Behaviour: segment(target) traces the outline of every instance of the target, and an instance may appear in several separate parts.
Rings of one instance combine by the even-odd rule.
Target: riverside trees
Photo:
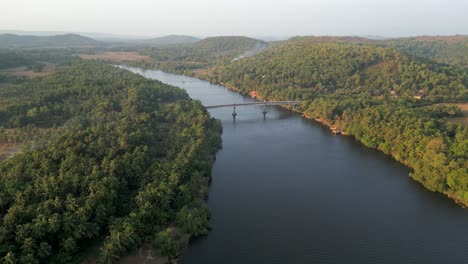
[[[203,181],[194,180],[194,177],[210,177],[211,157],[220,145],[220,124],[211,118],[200,103],[190,99],[184,91],[113,67],[91,62],[78,62],[51,76],[21,84],[1,87],[0,126],[19,130],[28,125],[51,131],[49,135],[34,140],[34,148],[0,163],[0,256],[4,262],[29,263],[69,263],[77,259],[77,255],[88,247],[89,241],[104,236],[105,241],[101,248],[101,263],[112,263],[123,253],[152,238],[174,221],[181,208],[197,208],[202,198],[198,192]]]
[[[277,45],[265,52],[253,57],[240,60],[217,68],[213,73],[218,81],[237,88],[245,94],[252,90],[257,90],[262,98],[269,100],[306,100],[299,110],[314,118],[321,118],[354,136],[367,146],[380,149],[413,169],[412,177],[423,184],[429,190],[444,193],[464,204],[468,205],[468,127],[453,123],[448,119],[459,114],[458,108],[440,105],[441,102],[468,102],[468,70],[459,67],[446,65],[404,54],[395,50],[369,45],[335,42],[327,40],[318,41],[314,38],[297,38]],[[420,95],[420,99],[414,99],[415,95]]]

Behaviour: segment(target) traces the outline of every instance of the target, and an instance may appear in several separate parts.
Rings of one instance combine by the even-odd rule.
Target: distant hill
[[[438,62],[461,66],[468,67],[468,36],[458,35],[454,36],[423,36],[407,38],[403,38],[391,39],[383,41],[379,44],[384,46],[394,48],[406,53],[413,54],[420,57],[425,57],[434,60]]]
[[[297,36],[281,42],[287,43],[285,42],[300,41],[307,41],[308,43],[319,42],[337,42],[342,43],[363,44],[368,44],[377,43],[378,41],[368,38],[356,36]]]
[[[446,99],[453,98],[466,98],[467,94],[468,72],[464,70],[408,55],[394,49],[364,44],[376,42],[366,39],[349,37],[298,37],[278,44],[264,52],[251,58],[247,58],[227,65],[221,72],[221,81],[235,84],[246,83],[246,89],[256,89],[267,94],[272,94],[281,91],[288,93],[296,93],[295,89],[304,89],[306,94],[352,93],[357,94],[368,93],[375,96],[380,96],[394,92],[400,96],[411,98],[419,92],[423,93],[430,98]]]
[[[147,61],[142,65],[137,66],[151,67],[173,72],[183,72],[187,70],[197,69],[220,63],[227,63],[237,58],[250,56],[252,52],[257,53],[259,49],[268,45],[266,42],[256,39],[238,36],[224,36],[220,37],[210,37],[193,43],[185,44],[171,45],[147,48],[140,51],[140,53],[151,57],[154,60],[150,66]]]
[[[156,47],[143,53],[149,55],[157,61],[185,61],[207,63],[212,63],[216,61],[229,61],[244,54],[250,50],[257,49],[259,45],[266,45],[266,42],[256,39],[246,37],[229,36],[225,37],[214,37],[206,38],[196,42],[187,44],[183,44],[172,46]]]
[[[155,45],[161,46],[179,44],[187,44],[194,43],[200,41],[200,39],[192,36],[182,35],[169,35],[167,36],[149,39],[142,41],[142,42]]]
[[[244,52],[250,49],[255,47],[258,43],[263,43],[263,41],[247,37],[239,36],[222,36],[218,37],[212,37],[206,38],[190,46],[193,48],[200,51],[204,51],[216,53],[222,53],[227,52],[238,53],[237,56]]]
[[[6,34],[2,34],[0,37],[0,48],[38,48],[61,47],[92,47],[101,45],[102,43],[98,41],[91,38],[85,37],[75,34],[71,34],[48,36],[38,36],[24,35]]]
[[[289,40],[306,40],[310,42],[331,42],[357,44],[367,44],[396,49],[402,52],[420,57],[427,58],[439,62],[459,66],[468,67],[468,36],[462,35],[457,35],[453,36],[423,36],[403,38],[379,39],[368,37],[338,36],[340,37],[330,36],[316,36],[294,37]]]

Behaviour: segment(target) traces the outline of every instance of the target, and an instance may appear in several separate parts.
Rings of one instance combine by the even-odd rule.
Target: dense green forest
[[[224,65],[212,67],[211,74],[204,77],[216,82],[221,82],[246,94],[252,90],[258,90],[262,99],[273,100],[305,100],[304,104],[297,109],[307,115],[338,127],[370,147],[379,149],[412,168],[411,176],[430,190],[445,193],[461,203],[468,204],[468,127],[452,123],[449,118],[461,114],[457,107],[437,103],[448,102],[468,102],[468,71],[462,68],[438,63],[402,53],[393,49],[364,44],[350,44],[348,39],[338,42],[327,42],[327,38],[323,38],[319,41],[315,38],[297,38],[278,44],[261,54]]]
[[[265,42],[247,37],[228,36],[226,37],[210,37],[193,43],[187,44],[173,45],[162,47],[149,47],[136,49],[142,54],[150,56],[153,60],[152,62],[138,62],[131,65],[148,68],[156,68],[168,71],[182,73],[189,71],[206,67],[217,64],[221,64],[229,62],[240,55],[260,45],[262,46],[267,45]]]
[[[28,69],[39,70],[39,72],[45,63],[50,63],[58,65],[63,65],[68,64],[73,61],[77,59],[76,54],[85,53],[94,53],[96,49],[84,48],[65,48],[61,49],[35,49],[25,50],[13,49],[15,50],[0,49],[0,70],[24,66],[26,66]]]
[[[258,89],[264,97],[275,98],[276,96],[283,97],[309,99],[318,94],[343,93],[361,94],[366,93],[375,96],[396,95],[401,97],[410,98],[419,93],[424,94],[427,100],[436,101],[468,101],[468,93],[466,89],[468,83],[468,71],[403,54],[395,50],[367,45],[356,45],[344,43],[317,42],[308,38],[297,38],[276,46],[252,58],[243,59],[223,67],[221,71],[215,73],[219,76],[219,80],[241,88],[245,92]]]
[[[213,155],[220,146],[220,123],[210,117],[199,101],[191,100],[184,91],[104,64],[89,62],[75,62],[52,75],[19,83],[0,86],[0,126],[1,140],[5,142],[12,140],[10,131],[41,130],[43,135],[25,143],[31,146],[22,153],[0,163],[0,258],[5,263],[79,263],[81,253],[89,249],[91,242],[106,238],[100,247],[99,263],[113,263],[124,253],[145,243],[154,244],[158,253],[174,258],[181,246],[179,239],[182,234],[198,235],[207,233],[209,213],[204,206],[203,199],[209,179]]]
[[[345,36],[341,37],[323,36],[318,36],[296,37],[286,41],[277,42],[281,44],[293,40],[307,40],[308,42],[325,43],[333,42],[334,43],[344,43],[358,45],[372,45],[380,47],[391,48],[402,52],[408,54],[414,55],[418,57],[425,58],[441,63],[457,66],[468,67],[468,36],[460,35],[454,36],[425,36],[405,38],[395,38],[380,40],[376,40],[360,37]]]
[[[468,67],[468,36],[456,36],[436,37],[427,36],[423,37],[402,38],[386,40],[381,42],[380,45],[397,49],[403,52],[416,55],[416,56],[428,58],[438,62],[455,65],[466,67]]]

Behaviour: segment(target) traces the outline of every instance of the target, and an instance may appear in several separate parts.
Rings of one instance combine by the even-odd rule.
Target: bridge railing
[[[243,106],[258,105],[270,106],[273,105],[297,105],[302,103],[304,101],[268,101],[264,102],[253,102],[239,103],[227,104],[215,105],[205,106],[205,108],[212,108],[231,107]]]

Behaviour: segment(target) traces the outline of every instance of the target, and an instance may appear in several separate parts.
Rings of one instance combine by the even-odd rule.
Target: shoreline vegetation
[[[221,126],[219,121],[212,118],[200,102],[190,99],[185,91],[100,62],[76,61],[46,77],[0,86],[0,139],[27,145],[22,153],[0,162],[0,259],[9,263],[87,263],[115,263],[128,252],[145,245],[169,261],[174,261],[187,245],[189,238],[207,234],[209,227],[209,212],[205,203],[215,153],[221,146]]]
[[[313,120],[331,129],[331,131],[336,128],[342,131],[348,131],[341,127],[338,120],[328,120],[322,116],[313,116],[311,112],[306,111],[294,110],[289,107],[282,107],[295,112],[299,113],[303,117],[308,119]],[[362,144],[368,147],[374,148],[379,150],[411,169],[413,172],[409,174],[413,180],[422,182],[413,176],[414,170],[414,165],[407,161],[401,159],[377,147],[370,146],[366,144],[353,133],[346,132],[342,135],[352,136]],[[209,78],[205,75],[200,75],[192,74],[188,76],[194,77],[211,82],[215,84],[221,85],[233,91],[238,92],[246,96],[249,95],[241,89],[236,87],[231,84],[227,84],[223,82],[219,82],[213,81],[213,78]],[[468,198],[461,198],[455,194],[451,192],[439,192],[449,198],[459,205],[464,208],[468,208]],[[463,178],[463,174],[468,177],[465,172],[461,172]],[[428,190],[434,191],[433,189]],[[460,169],[463,170],[463,168]]]
[[[310,117],[325,121],[353,136],[364,145],[381,151],[412,169],[410,177],[419,182],[428,190],[444,194],[466,208],[468,204],[468,127],[455,119],[465,114],[456,104],[468,102],[468,70],[458,65],[442,64],[426,58],[419,57],[390,48],[362,43],[349,42],[343,38],[297,37],[274,45],[265,51],[252,57],[226,63],[214,62],[211,67],[205,69],[209,74],[198,75],[192,71],[184,72],[215,83],[222,84],[243,94],[255,91],[265,100],[300,100],[306,102],[295,109]]]
[[[447,83],[440,85],[441,80],[429,80],[429,85],[439,90],[433,97],[424,90],[423,100],[412,97],[417,91],[411,92],[400,89],[399,94],[389,90],[372,95],[365,91],[360,95],[343,92],[335,94],[327,92],[321,95],[316,91],[291,86],[284,90],[279,87],[277,83],[271,85],[275,87],[266,90],[262,87],[269,85],[262,80],[255,80],[251,73],[244,73],[254,70],[258,71],[254,76],[265,78],[262,67],[266,64],[256,61],[267,57],[264,53],[262,58],[253,57],[226,64],[217,65],[201,70],[175,70],[171,68],[159,68],[149,64],[130,63],[129,66],[160,70],[194,77],[224,86],[229,89],[248,96],[250,90],[258,90],[263,98],[274,100],[306,100],[309,105],[295,111],[329,127],[335,126],[368,147],[378,149],[411,169],[410,177],[419,182],[428,190],[441,193],[464,208],[468,208],[468,127],[461,122],[452,122],[464,115],[457,103],[467,101],[467,93],[468,73],[460,68],[438,65],[429,61],[424,61],[430,65],[422,64],[420,70],[425,70],[427,74],[454,74],[451,86],[454,91],[449,91]],[[389,139],[380,138],[380,123],[375,121],[368,122],[364,125],[358,124],[363,118],[373,120],[383,118],[380,122],[411,120],[399,127],[388,127],[402,131],[409,127],[411,132],[421,137],[420,139],[412,139],[411,146],[402,148],[401,143],[390,141],[399,134],[392,133]],[[379,69],[381,65],[393,65],[392,68],[398,67],[399,71],[404,70],[416,70],[396,65],[417,59],[400,54],[395,56],[400,62],[377,63],[379,71],[384,70],[384,75],[388,69]],[[352,45],[331,43],[333,48],[343,46],[352,50]],[[408,152],[413,153],[415,149],[419,150],[415,157],[408,157]],[[320,105],[317,110],[312,107],[316,99]],[[362,131],[369,127],[376,127],[375,131]],[[449,162],[447,154],[452,156],[457,160]],[[251,69],[243,69],[242,62]],[[399,118],[394,117],[394,110],[399,114]],[[447,143],[452,144],[452,149],[448,149]],[[387,50],[380,48],[379,52],[387,52]],[[439,104],[445,101],[453,104]],[[326,48],[329,43],[321,43]],[[234,77],[225,78],[226,74]],[[433,135],[426,137],[426,132]],[[422,138],[426,143],[419,143]],[[361,77],[360,82],[367,81]],[[407,136],[401,140],[409,140]],[[278,52],[274,49],[270,53]],[[424,146],[426,151],[420,150]],[[371,114],[366,116],[368,110]],[[413,84],[412,89],[417,89]],[[445,138],[448,134],[450,139]],[[239,69],[234,68],[240,65]]]

